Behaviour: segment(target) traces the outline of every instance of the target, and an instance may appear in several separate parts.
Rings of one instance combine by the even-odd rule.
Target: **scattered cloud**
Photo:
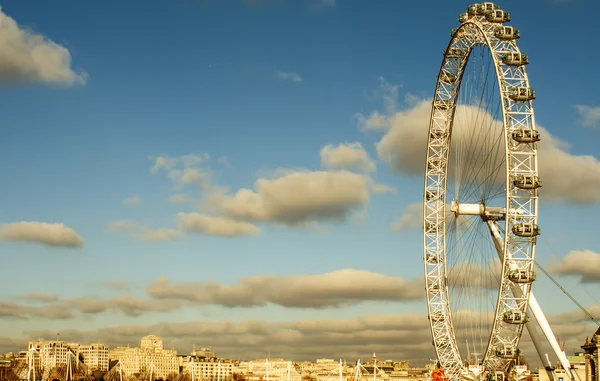
[[[180,353],[187,353],[199,342],[215,343],[212,348],[221,356],[247,360],[265,357],[265,347],[273,355],[300,361],[312,361],[316,358],[347,358],[349,363],[360,358],[370,358],[375,351],[378,358],[389,358],[409,360],[412,367],[430,363],[433,353],[427,315],[419,313],[410,312],[402,314],[377,314],[337,319],[332,318],[283,321],[246,320],[242,321],[218,320],[203,320],[184,322],[165,322],[149,325],[133,325],[109,327],[87,330],[69,328],[61,330],[61,336],[72,342],[88,342],[90,338],[98,337],[111,347],[132,345],[136,347],[143,336],[151,334],[157,335],[163,339],[165,347],[174,348]],[[579,348],[586,336],[590,336],[597,328],[583,322],[580,310],[563,314],[548,316],[554,331],[566,343],[565,348]],[[4,352],[22,350],[28,341],[42,337],[50,338],[56,335],[55,330],[31,330],[24,332],[25,337],[0,337],[0,348]],[[538,357],[528,335],[524,334],[519,348],[532,364],[538,364]],[[458,323],[456,328],[457,338],[463,344],[474,328]],[[482,320],[480,313],[470,312],[471,319],[460,319],[464,323]],[[589,308],[598,316],[598,308]],[[461,314],[467,316],[468,310]]]
[[[85,240],[80,236],[73,229],[68,227],[61,223],[29,222],[22,221],[0,225],[0,241],[11,241],[35,243],[55,247],[79,248],[84,246]]]
[[[210,155],[206,154],[200,155],[190,154],[177,157],[170,157],[166,155],[152,156],[150,158],[154,163],[150,170],[154,175],[164,170],[169,178],[180,187],[184,185],[195,184],[207,184],[210,179],[210,173],[200,167],[210,161]]]
[[[352,210],[362,207],[369,201],[368,181],[364,176],[346,171],[329,172],[323,171],[291,171],[273,179],[258,179],[255,184],[255,190],[247,189],[240,189],[233,195],[228,195],[224,193],[216,193],[211,195],[208,200],[209,206],[214,209],[233,219],[253,221],[268,221],[290,226],[301,227],[308,223],[320,221],[344,221]]]
[[[58,296],[55,294],[49,294],[36,292],[32,292],[18,297],[18,299],[20,299],[32,302],[38,302],[45,303],[54,302],[58,300]]]
[[[217,159],[217,163],[225,166],[229,168],[233,168],[232,167],[227,156],[222,156]]]
[[[191,201],[191,199],[188,195],[182,194],[173,194],[173,195],[169,197],[168,202],[171,203],[178,204],[182,204],[187,203]]]
[[[587,204],[600,202],[600,193],[595,190],[600,188],[600,160],[594,156],[573,154],[568,151],[568,144],[553,136],[542,127],[538,125],[541,135],[541,140],[539,144],[539,172],[544,185],[539,196],[548,200]],[[431,102],[426,100],[404,110],[384,113],[374,112],[367,118],[361,115],[357,116],[360,128],[377,129],[385,133],[377,145],[378,156],[394,171],[412,176],[422,176],[423,168],[426,155],[426,145],[431,106]],[[475,108],[471,106],[459,105],[456,111],[456,119],[467,120]],[[469,136],[466,128],[461,128],[461,123],[456,123],[456,134],[452,141],[460,144],[460,140]],[[395,89],[384,83],[382,87],[387,93],[384,103],[395,97]],[[497,126],[501,128],[501,122],[495,122]],[[490,114],[487,119],[493,120]],[[393,109],[390,105],[385,107]]]
[[[84,342],[91,337],[100,337],[111,347],[122,345],[138,345],[141,337],[150,334],[157,335],[163,339],[166,347],[173,347],[181,353],[188,353],[196,342],[206,342],[219,343],[212,347],[220,356],[246,359],[265,358],[265,348],[268,348],[272,356],[290,357],[297,361],[334,356],[352,359],[370,357],[373,352],[377,352],[378,357],[410,359],[415,364],[429,363],[432,349],[426,316],[408,313],[404,315],[371,315],[347,319],[319,319],[276,322],[259,320],[231,321],[195,321],[179,323],[165,322],[147,326],[133,326],[111,327],[94,330],[61,329],[61,336],[75,342]],[[34,339],[40,337],[51,337],[56,333],[49,330],[30,330],[25,333],[27,339]]]
[[[120,295],[112,299],[103,299],[95,296],[76,298],[62,299],[46,302],[40,306],[34,306],[0,301],[0,318],[6,318],[26,320],[34,318],[39,318],[53,320],[59,320],[72,319],[80,316],[77,314],[99,314],[109,311],[113,311],[121,313],[126,316],[135,317],[139,316],[146,312],[167,312],[177,310],[182,307],[182,303],[176,300],[155,300],[147,298],[143,299],[128,295]]]
[[[190,154],[177,157],[170,157],[166,155],[152,156],[149,158],[155,162],[151,169],[151,173],[158,173],[162,169],[169,171],[179,165],[183,165],[183,167],[188,168],[196,166],[206,162],[210,160],[210,155],[206,153],[202,155]]]
[[[281,80],[287,80],[298,83],[304,82],[303,81],[302,77],[298,74],[294,72],[288,72],[276,71],[275,74],[276,78],[280,79]]]
[[[115,291],[123,291],[130,290],[134,285],[133,283],[126,281],[122,279],[117,279],[119,280],[109,281],[103,282],[103,286]]]
[[[256,235],[260,234],[260,230],[254,225],[245,221],[240,221],[223,216],[213,216],[194,212],[190,213],[179,212],[177,216],[177,222],[179,229],[188,233],[192,233],[216,236],[225,237],[233,237],[251,235]]]
[[[108,223],[108,229],[112,231],[125,230],[132,229],[137,226],[136,225],[133,221],[127,220],[119,220],[115,221],[112,221]]]
[[[165,228],[153,229],[146,228],[142,228],[142,231],[137,235],[137,239],[144,242],[157,242],[170,241],[181,237],[182,233],[174,229]]]
[[[393,187],[383,184],[373,183],[370,188],[373,193],[378,194],[384,194],[386,193],[395,194],[397,193],[397,189]]]
[[[237,285],[223,285],[213,282],[197,282],[174,285],[166,278],[160,278],[148,286],[147,294],[154,298],[161,299],[189,301],[203,305],[211,304],[229,307],[255,307],[274,304],[289,308],[319,308],[347,306],[369,300],[390,301],[410,301],[424,298],[422,283],[421,279],[408,282],[400,278],[359,270],[346,269],[318,275],[290,276],[285,277],[270,275],[242,278]]]
[[[322,148],[320,152],[321,162],[321,167],[328,169],[337,169],[356,170],[366,172],[371,172],[375,171],[376,167],[375,163],[370,159],[368,154],[360,143],[356,142],[354,143],[343,143],[336,146],[330,144]]]
[[[155,242],[170,241],[181,237],[184,234],[174,229],[164,228],[156,229],[152,229],[129,220],[118,220],[116,221],[112,221],[108,223],[108,229],[111,231],[119,231],[125,233],[126,236],[133,239],[144,242]]]
[[[209,176],[208,173],[201,172],[197,169],[191,168],[185,168],[181,170],[169,170],[168,177],[174,182],[187,185],[188,184],[193,184],[200,183],[204,181],[207,181]]]
[[[589,250],[577,251],[579,250],[573,250],[568,253],[560,262],[549,267],[549,271],[559,275],[579,277],[581,283],[600,283],[600,254]]]
[[[577,105],[575,106],[580,116],[580,121],[579,119],[580,124],[586,127],[596,127],[600,126],[600,106],[593,107],[585,105]]]
[[[126,205],[130,205],[134,206],[139,205],[141,204],[141,200],[139,196],[135,195],[124,199],[123,202]]]
[[[416,228],[421,228],[423,225],[423,203],[414,203],[407,206],[404,214],[397,220],[393,222],[391,226],[391,230],[399,232],[409,229]]]
[[[71,55],[65,47],[59,45],[42,35],[31,31],[30,29],[19,26],[15,20],[3,13],[0,6],[0,83],[6,84],[23,83],[43,83],[64,86],[69,86],[77,84],[86,84],[87,74],[82,71],[77,72],[71,68]]]
[[[389,127],[388,116],[396,113],[397,111],[399,85],[392,84],[382,77],[378,77],[379,85],[375,95],[383,101],[384,111],[373,110],[368,117],[361,113],[357,113],[355,116],[358,122],[360,131],[386,131]],[[410,99],[414,101],[414,97]]]

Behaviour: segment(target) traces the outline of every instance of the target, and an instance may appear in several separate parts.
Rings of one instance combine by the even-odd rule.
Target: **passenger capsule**
[[[466,22],[469,18],[469,15],[466,11],[465,13],[461,13],[458,18],[458,20],[461,24],[462,23]]]
[[[528,101],[532,100],[536,98],[536,94],[534,90],[530,88],[526,87],[517,87],[509,92],[508,97],[513,100],[518,101]]]
[[[440,196],[438,192],[436,191],[427,191],[426,193],[426,197],[427,201],[434,201],[440,199]]]
[[[523,54],[524,53],[510,52],[512,53],[507,53],[502,56],[502,61],[505,65],[514,66],[520,66],[529,64],[529,60],[527,55]]]
[[[431,131],[430,135],[432,139],[439,139],[448,137],[449,134],[448,131],[437,129],[435,129]]]
[[[432,291],[439,291],[440,289],[440,285],[436,283],[429,285],[429,290]]]
[[[527,322],[529,317],[527,313],[524,313],[519,310],[511,310],[503,313],[503,320],[505,323],[512,324],[523,324]]]
[[[540,135],[539,131],[531,129],[517,129],[512,132],[512,138],[516,141],[520,143],[534,143],[540,141]]]
[[[425,225],[425,229],[427,233],[437,233],[438,229],[438,225],[434,223],[427,222]]]
[[[455,35],[459,28],[457,27],[452,29],[451,28],[450,35],[452,38]]]
[[[468,49],[464,48],[447,48],[443,53],[445,57],[450,58],[461,58],[465,57],[468,53]]]
[[[498,10],[491,11],[486,13],[485,16],[487,21],[493,23],[502,23],[510,21],[510,14],[507,12],[503,10],[498,9]]]
[[[442,162],[439,160],[430,160],[427,166],[429,170],[441,170],[442,168]]]
[[[467,13],[472,16],[474,16],[478,14],[478,5],[480,4],[474,3],[476,4],[472,4],[467,7]]]
[[[503,26],[498,28],[494,31],[494,33],[495,37],[501,40],[514,40],[520,38],[520,30],[512,26]]]
[[[428,263],[432,264],[436,264],[439,262],[439,258],[437,254],[427,254],[426,259]]]
[[[495,348],[495,352],[496,356],[503,358],[509,359],[514,357],[516,352],[514,347],[510,345],[505,345],[503,346],[499,346]]]
[[[496,4],[492,2],[484,2],[479,4],[478,3],[477,8],[478,14],[483,15],[484,15],[488,12],[498,10],[501,8]]]
[[[532,283],[536,278],[536,273],[532,270],[512,270],[508,272],[508,279],[513,282],[516,283],[523,284]]]
[[[531,190],[536,189],[542,187],[542,182],[538,175],[531,174],[520,174],[514,177],[513,183],[517,188],[527,190]]]
[[[458,77],[456,73],[449,72],[445,71],[442,71],[440,74],[439,78],[441,82],[451,84],[455,82],[457,78]]]
[[[437,322],[442,321],[445,319],[444,315],[440,312],[433,312],[429,317],[431,321],[435,321]]]
[[[453,104],[451,100],[447,99],[437,99],[434,104],[437,109],[442,110],[447,110],[453,107]]]
[[[522,223],[516,224],[512,227],[512,231],[516,236],[523,237],[534,237],[540,234],[540,229],[538,225],[530,222],[526,223]]]

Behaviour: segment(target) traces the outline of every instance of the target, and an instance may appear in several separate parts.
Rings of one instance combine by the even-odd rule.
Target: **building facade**
[[[234,364],[233,360],[210,358],[196,358],[189,362],[187,367],[193,375],[195,380],[204,381],[228,381],[233,379]]]
[[[35,353],[36,358],[35,360],[36,366],[43,370],[56,367],[60,364],[67,364],[68,358],[69,356],[73,357],[69,360],[74,361],[75,353],[65,341],[49,341],[41,340],[39,341],[35,341],[29,342],[28,349],[31,353]]]
[[[127,376],[137,374],[144,378],[148,378],[151,374],[153,379],[161,379],[166,380],[179,373],[179,359],[175,350],[164,349],[163,344],[161,339],[153,335],[142,337],[140,347],[117,347],[109,351],[109,361],[115,360],[119,362],[117,366],[121,366],[123,374]]]
[[[88,345],[78,345],[77,350],[78,358],[91,370],[95,370],[108,371],[109,365],[109,347],[105,344],[92,344]]]

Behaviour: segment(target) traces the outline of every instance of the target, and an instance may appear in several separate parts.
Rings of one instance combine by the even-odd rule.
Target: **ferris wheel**
[[[529,320],[531,286],[535,278],[536,237],[541,233],[538,224],[538,191],[542,184],[538,174],[537,144],[541,135],[536,129],[533,104],[536,94],[530,86],[525,68],[529,58],[519,50],[516,41],[520,36],[519,29],[503,24],[510,21],[510,15],[493,3],[485,2],[471,5],[459,17],[460,26],[451,31],[451,39],[444,53],[432,105],[428,140],[424,196],[424,262],[429,318],[434,345],[439,362],[449,380],[458,380],[467,364],[478,366],[483,375],[507,371],[519,354],[519,344],[523,329]],[[534,300],[536,317],[547,323]]]

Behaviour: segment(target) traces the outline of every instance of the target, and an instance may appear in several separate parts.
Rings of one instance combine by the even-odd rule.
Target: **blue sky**
[[[112,345],[137,342],[147,331],[159,335],[183,352],[193,345],[211,345],[223,355],[264,353],[263,345],[244,347],[248,319],[257,319],[276,338],[282,326],[307,320],[349,319],[345,325],[362,331],[331,347],[317,346],[300,327],[298,342],[269,342],[283,357],[368,356],[373,350],[422,363],[433,356],[426,328],[415,338],[404,327],[426,323],[424,301],[411,292],[422,276],[422,238],[418,227],[394,230],[390,227],[422,199],[422,174],[400,172],[393,162],[387,162],[377,146],[395,128],[394,116],[399,112],[405,122],[427,109],[449,32],[468,3],[372,2],[354,0],[320,1],[199,0],[106,2],[3,0],[0,42],[0,107],[2,114],[0,211],[2,268],[0,349],[16,350],[28,339],[60,333],[66,340],[105,341]],[[590,0],[501,2],[521,31],[520,49],[532,59],[527,71],[538,96],[535,102],[537,123],[563,143],[551,147],[565,153],[574,171],[561,170],[549,153],[544,167],[578,189],[597,189],[576,194],[551,188],[554,199],[542,202],[540,217],[544,235],[538,246],[539,262],[556,268],[559,278],[581,302],[600,312],[600,304],[587,293],[599,293],[600,250],[593,216],[600,212],[600,104],[595,85],[599,53],[594,47],[593,15],[600,11],[600,4]],[[258,281],[281,290],[264,307],[221,307],[226,290],[206,300],[179,299],[170,294],[157,301],[146,288],[164,276],[173,286],[189,282],[234,285],[243,277],[279,276]],[[557,290],[542,278],[535,288],[546,313],[555,317],[558,331],[575,348],[592,327],[565,323],[559,314],[576,310],[566,299],[553,303]],[[237,321],[242,334],[218,338],[214,324],[184,336],[162,322],[185,325],[197,322]],[[232,199],[239,189],[254,190],[248,197],[262,203],[268,195],[280,205],[266,211]],[[359,114],[368,119],[374,110],[389,117],[387,130],[361,130]],[[577,266],[563,259],[572,251],[574,260],[596,261],[599,266]],[[303,197],[302,187],[310,183],[324,194]],[[312,280],[301,276],[344,270],[355,269]],[[42,230],[41,223],[63,223],[71,232],[55,226]],[[394,327],[378,331],[376,321]],[[397,337],[396,343],[369,337]],[[360,292],[362,282],[374,292]],[[283,299],[306,305],[291,307]],[[137,196],[137,205],[124,202]]]

